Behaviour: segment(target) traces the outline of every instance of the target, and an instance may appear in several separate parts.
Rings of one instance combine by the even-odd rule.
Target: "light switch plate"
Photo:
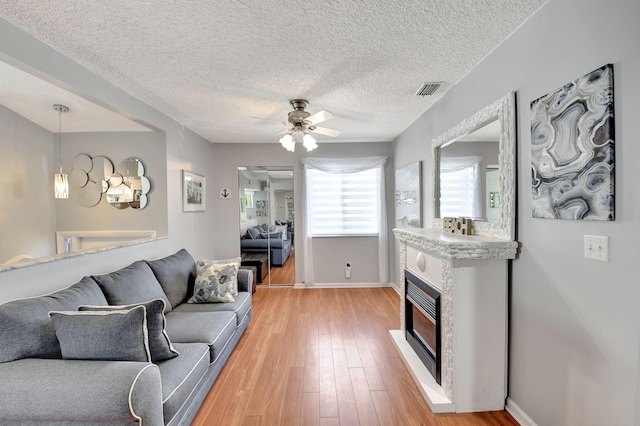
[[[584,257],[588,259],[598,260],[599,261],[608,262],[609,258],[609,237],[605,236],[584,235]]]

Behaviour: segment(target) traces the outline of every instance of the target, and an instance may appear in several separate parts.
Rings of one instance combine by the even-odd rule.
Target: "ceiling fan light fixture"
[[[315,138],[308,134],[304,134],[303,141],[303,146],[307,149],[307,153],[317,148],[318,146],[316,142]]]
[[[296,143],[300,143],[306,148],[307,152],[314,150],[318,147],[316,139],[307,132],[312,132],[327,136],[334,137],[340,135],[341,131],[322,127],[318,127],[317,124],[333,118],[333,114],[327,111],[320,111],[312,115],[304,109],[308,106],[308,101],[301,99],[296,99],[289,101],[294,110],[288,113],[288,120],[282,123],[288,126],[288,129],[278,134],[286,133],[279,141],[284,148],[291,152],[294,152]]]
[[[292,137],[291,134],[285,134],[279,141],[283,147],[284,148],[288,151],[293,152],[295,151],[295,142]]]

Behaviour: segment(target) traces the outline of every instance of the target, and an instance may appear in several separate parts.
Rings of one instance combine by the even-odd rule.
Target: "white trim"
[[[150,240],[158,238],[156,230],[105,230],[101,231],[56,231],[56,253],[61,254],[69,252],[82,252],[86,250],[97,249],[107,246],[111,246],[144,240]],[[71,239],[71,251],[65,250],[65,238]]]
[[[537,424],[516,404],[511,398],[507,397],[506,402],[505,409],[520,425],[525,426],[537,426]]]
[[[393,283],[387,282],[389,283],[315,283],[312,285],[307,286],[306,284],[302,283],[296,283],[293,288],[300,289],[306,289],[329,288],[380,288],[393,287]]]
[[[405,338],[404,333],[400,330],[389,330],[390,336],[396,348],[401,354],[401,358],[407,367],[408,370],[433,413],[441,413],[456,412],[456,405],[446,394],[443,388],[439,385],[411,347]]]
[[[158,375],[160,376],[159,369],[156,364],[149,364],[141,369],[136,376],[133,381],[130,387],[129,391],[128,400],[128,404],[130,412],[134,418],[140,422],[140,425],[143,425],[143,420],[134,410],[132,402],[132,396],[133,390],[135,386],[143,372],[150,368],[154,368],[158,371]],[[162,400],[161,390],[163,386],[160,386],[160,400]],[[161,377],[160,379],[160,385],[161,383]]]

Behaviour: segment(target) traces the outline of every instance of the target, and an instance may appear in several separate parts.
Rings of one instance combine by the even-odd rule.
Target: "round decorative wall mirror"
[[[148,193],[151,188],[151,184],[148,178],[144,176],[145,169],[143,163],[138,159],[134,157],[123,160],[109,178],[110,185],[107,191],[107,202],[113,207],[117,209],[124,209],[130,207],[137,209],[143,209],[148,203]]]

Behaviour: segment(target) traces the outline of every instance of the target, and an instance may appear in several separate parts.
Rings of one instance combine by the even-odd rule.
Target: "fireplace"
[[[438,383],[441,384],[441,364],[440,291],[424,279],[405,269],[405,311],[406,339],[410,345]]]

